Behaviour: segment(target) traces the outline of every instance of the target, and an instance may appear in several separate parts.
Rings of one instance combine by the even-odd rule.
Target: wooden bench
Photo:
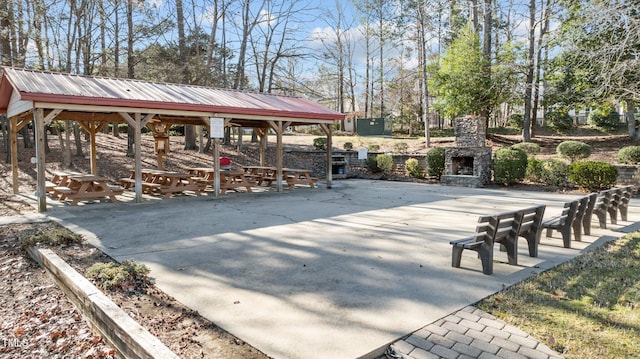
[[[540,242],[542,231],[542,222],[546,206],[544,205],[538,205],[519,210],[519,213],[514,216],[519,222],[517,224],[517,231],[510,234],[517,233],[517,235],[505,236],[501,239],[499,235],[496,238],[496,242],[501,244],[501,246],[507,253],[509,265],[517,265],[518,238],[521,237],[527,241],[529,254],[530,257],[538,257],[538,247]]]
[[[483,273],[489,275],[493,273],[493,249],[495,236],[499,225],[499,221],[496,216],[479,216],[475,232],[472,237],[451,241],[452,249],[452,267],[459,268],[461,264],[462,251],[466,249],[476,251],[481,260]]]
[[[597,201],[598,193],[593,193],[588,196],[588,204],[585,210],[584,215],[582,218],[582,228],[585,235],[591,235],[591,229],[592,215]]]
[[[572,226],[576,216],[576,213],[580,204],[580,200],[573,200],[575,201],[566,202],[561,214],[544,221],[543,220],[542,227],[546,229],[546,237],[551,237],[554,229],[561,233],[564,247],[567,248],[571,248],[571,234]]]
[[[606,189],[608,190],[603,190],[598,193],[597,200],[593,212],[598,218],[600,228],[607,228],[607,214],[609,214],[611,222],[614,225],[617,221],[617,212],[614,212],[615,217],[612,217],[611,214],[615,205],[613,198],[613,189]]]
[[[65,186],[56,186],[52,188],[54,192],[60,201],[64,201],[69,195],[72,195],[77,193],[77,191]]]
[[[160,192],[162,185],[158,183],[147,182],[143,180],[141,183],[142,189],[142,193],[147,194],[152,194],[156,192]],[[120,178],[119,181],[123,189],[135,189],[135,178]]]
[[[467,249],[472,250],[477,252],[482,262],[483,274],[492,274],[493,270],[493,248],[496,243],[503,245],[507,251],[508,261],[510,265],[517,265],[517,241],[518,237],[523,236],[529,241],[534,241],[529,245],[536,247],[535,253],[537,256],[537,246],[536,241],[539,242],[540,232],[540,224],[544,211],[545,205],[520,210],[504,212],[499,214],[479,217],[475,233],[472,237],[451,241],[452,246],[452,267],[460,267],[461,258],[463,250]]]
[[[135,180],[136,179],[128,177],[130,178],[120,178],[119,181],[124,188],[127,189],[128,189],[135,186]]]
[[[590,197],[588,196],[584,196],[578,200],[578,207],[574,219],[572,223],[572,228],[575,241],[582,241],[582,234],[583,220],[586,214],[587,209],[589,205]]]
[[[633,185],[624,186],[619,188],[620,193],[620,197],[618,201],[618,208],[620,215],[621,221],[627,221],[628,206],[630,200],[633,195],[634,187]]]
[[[181,193],[185,191],[190,191],[194,192],[197,196],[201,195],[202,190],[202,186],[195,182],[191,183],[178,186],[170,186],[155,184],[152,183],[147,185],[159,185],[159,191],[163,194],[165,198],[169,198],[173,194],[177,193]],[[147,183],[143,184],[143,188],[144,187]]]

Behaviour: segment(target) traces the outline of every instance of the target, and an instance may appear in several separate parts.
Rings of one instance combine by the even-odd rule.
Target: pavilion
[[[273,130],[277,136],[277,181],[278,191],[282,191],[283,146],[282,139],[283,130],[289,126],[317,124],[327,135],[327,187],[331,189],[332,177],[331,165],[332,123],[344,120],[344,115],[309,100],[296,97],[178,84],[148,82],[139,80],[86,76],[4,67],[0,79],[0,114],[8,118],[11,143],[11,161],[14,193],[18,193],[18,159],[17,132],[33,121],[36,143],[37,200],[39,212],[46,211],[45,170],[45,154],[44,147],[45,125],[54,120],[75,121],[90,135],[91,174],[96,174],[96,133],[100,131],[109,123],[126,123],[134,129],[135,169],[135,196],[137,202],[142,201],[141,172],[141,131],[145,126],[161,138],[172,124],[211,126],[211,130],[222,127],[237,126],[252,128],[258,135],[261,144],[260,163],[264,166],[268,130]],[[214,140],[214,157],[219,157],[219,143]],[[216,180],[215,193],[219,192],[219,184]],[[217,159],[214,167],[219,170]]]

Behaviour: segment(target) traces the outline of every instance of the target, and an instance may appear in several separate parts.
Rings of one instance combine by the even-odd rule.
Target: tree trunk
[[[531,112],[532,108],[532,92],[534,73],[534,60],[535,38],[535,24],[536,4],[535,0],[530,0],[529,39],[529,46],[527,60],[527,71],[525,87],[524,109],[523,132],[523,142],[531,142],[531,130],[532,116]]]
[[[179,42],[179,54],[180,64],[182,67],[182,83],[186,84],[190,84],[190,75],[186,45],[184,18],[183,4],[182,0],[176,0],[176,11]],[[185,143],[184,150],[197,150],[198,148],[195,127],[192,125],[184,125]]]
[[[3,66],[12,66],[11,45],[11,39],[9,31],[0,31],[0,64]],[[9,17],[8,0],[0,0],[0,13],[7,14],[0,17],[0,28],[5,29],[11,29],[11,22]]]
[[[491,49],[492,45],[491,41],[492,27],[492,0],[484,0],[484,17],[483,26],[484,30],[483,37],[483,76],[486,84],[487,84],[483,98],[483,103],[480,112],[481,117],[485,118],[488,127],[489,116],[491,111],[491,103],[490,98],[491,94],[489,93],[491,86],[487,85],[491,83]]]
[[[76,156],[81,157],[83,156],[82,142],[81,139],[81,132],[79,126],[76,122],[73,122],[73,126],[74,138],[76,149]]]
[[[627,119],[628,123],[629,137],[634,140],[640,141],[640,123],[638,123],[635,117],[635,101],[632,99],[627,99],[626,102],[627,106],[625,115]]]
[[[535,76],[533,82],[535,85],[533,97],[533,101],[531,122],[531,138],[535,137],[535,130],[538,126],[537,121],[537,116],[539,103],[540,89],[540,81],[542,62],[542,54],[544,42],[544,38],[547,32],[549,23],[550,0],[547,0],[545,6],[542,22],[542,26],[540,28],[536,55]]]
[[[135,73],[134,42],[133,10],[133,1],[127,1],[126,6],[127,25],[128,29],[127,44],[127,77],[131,79],[135,78]],[[130,126],[128,126],[127,137],[127,157],[135,157],[135,151],[134,147],[135,141],[135,136],[134,129]]]

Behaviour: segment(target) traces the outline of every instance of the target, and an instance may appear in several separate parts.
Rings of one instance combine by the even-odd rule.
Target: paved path
[[[464,253],[461,268],[451,268],[450,240],[467,236],[474,230],[478,215],[526,207],[542,203],[547,205],[546,216],[559,213],[564,202],[576,196],[551,193],[506,191],[366,180],[349,180],[336,183],[333,189],[297,189],[280,193],[232,193],[218,198],[200,197],[177,198],[143,203],[92,204],[74,207],[60,206],[47,212],[48,216],[77,232],[117,260],[132,258],[149,266],[158,286],[164,291],[225,329],[274,358],[348,358],[380,356],[391,342],[402,353],[419,359],[433,350],[461,348],[465,341],[448,346],[433,342],[430,324],[451,322],[446,318],[483,298],[536,273],[568,260],[592,245],[619,237],[624,233],[596,228],[572,249],[563,248],[559,236],[543,240],[537,259],[521,254],[518,267],[506,264],[506,254],[497,252],[493,276],[482,275],[480,261],[471,253]],[[628,218],[639,218],[640,210],[633,199]],[[520,253],[527,253],[526,242],[522,241]],[[616,229],[632,224],[622,222]]]
[[[417,359],[438,358],[460,359],[475,358],[489,359],[495,358],[524,359],[528,358],[543,359],[551,359],[562,358],[559,354],[530,335],[515,327],[510,325],[479,309],[472,306],[468,306],[423,328],[392,344],[387,351],[388,356],[395,358]]]

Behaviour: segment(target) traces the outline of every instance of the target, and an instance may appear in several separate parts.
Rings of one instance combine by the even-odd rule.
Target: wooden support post
[[[320,126],[327,135],[326,162],[326,181],[328,189],[332,187],[332,129],[332,125],[322,124]]]
[[[266,161],[266,155],[267,141],[268,127],[267,129],[261,128],[254,128],[253,130],[256,132],[259,139],[259,154],[260,166],[267,166]]]
[[[121,111],[120,116],[124,118],[127,123],[134,128],[134,138],[135,176],[135,202],[142,202],[142,186],[141,175],[142,177],[141,168],[142,163],[141,160],[141,128],[145,126],[156,114],[147,114],[143,119],[141,113],[135,113],[133,118],[127,113]]]
[[[214,197],[218,197],[220,193],[220,151],[219,146],[220,148],[220,143],[218,138],[213,138],[214,158]]]
[[[283,189],[283,170],[282,172],[283,164],[283,153],[282,134],[284,126],[282,121],[267,121],[270,125],[275,131],[277,136],[276,155],[276,177],[277,191],[282,193]]]
[[[12,117],[10,120],[10,139],[11,155],[12,175],[13,193],[18,195],[19,191],[19,183],[18,179],[19,175],[17,144],[17,135],[18,129],[17,127],[18,121],[17,117]]]
[[[37,178],[36,193],[36,197],[38,205],[38,212],[46,212],[46,190],[45,167],[45,147],[44,143],[45,139],[44,122],[44,112],[42,108],[37,108],[34,113],[34,128],[36,141],[35,145],[36,149],[36,172]]]
[[[98,122],[92,120],[88,121],[78,121],[78,124],[89,134],[90,138],[90,168],[91,174],[96,175],[97,173],[97,163],[96,140],[96,133],[102,130],[106,126],[107,122]]]

